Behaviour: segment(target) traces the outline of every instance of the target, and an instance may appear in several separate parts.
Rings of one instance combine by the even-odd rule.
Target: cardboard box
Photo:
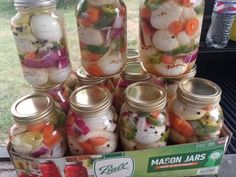
[[[217,174],[223,157],[232,134],[225,125],[221,133],[221,138],[215,140],[193,143],[169,146],[144,150],[134,151],[127,151],[111,153],[110,154],[98,155],[69,156],[61,158],[43,158],[37,159],[24,157],[12,151],[9,145],[9,153],[18,174],[26,171],[31,174],[40,175],[39,164],[49,160],[56,164],[57,168],[60,172],[62,177],[65,177],[64,173],[65,165],[69,162],[81,162],[82,168],[87,170],[88,175],[83,176],[108,177],[125,177],[129,176],[140,177],[149,177],[166,176],[170,177],[177,176],[189,176],[206,175]]]

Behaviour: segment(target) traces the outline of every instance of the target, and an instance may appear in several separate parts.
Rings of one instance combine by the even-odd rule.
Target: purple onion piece
[[[120,39],[122,37],[123,33],[123,29],[114,29],[111,34],[112,37],[116,39]]]
[[[36,150],[36,151],[32,153],[32,155],[34,158],[38,158],[43,155],[47,153],[49,149],[45,147],[42,147]]]
[[[57,53],[54,51],[50,51],[49,53],[42,58],[44,65],[45,68],[56,67],[58,63],[59,59],[59,57],[58,53]]]
[[[64,48],[62,48],[59,50],[61,58],[62,57],[67,56],[67,50],[64,46]]]
[[[198,51],[194,51],[194,52],[190,54],[183,57],[182,59],[184,63],[190,63],[196,60],[197,59]]]
[[[71,64],[70,63],[67,57],[65,56],[63,57],[61,57],[58,63],[58,65],[57,65],[59,69],[62,69],[67,67]]]

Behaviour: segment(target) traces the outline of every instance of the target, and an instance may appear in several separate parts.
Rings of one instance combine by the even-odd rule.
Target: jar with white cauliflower
[[[114,110],[111,106],[112,101],[110,92],[106,89],[102,87],[89,85],[91,86],[83,86],[76,89],[72,94],[70,98],[71,110],[68,115],[67,121],[66,130],[67,139],[71,155],[92,154],[101,154],[110,153],[115,151],[117,146],[118,138],[116,131],[117,127],[117,115]]]
[[[219,86],[211,81],[199,78],[188,78],[190,79],[185,79],[180,82],[177,92],[177,97],[172,103],[169,110],[169,118],[171,131],[170,132],[170,139],[172,142],[181,144],[182,143],[194,142],[211,140],[219,138],[223,124],[223,113],[221,108],[219,104],[221,97],[221,90]]]
[[[77,23],[80,46],[82,65],[85,69],[87,73],[93,76],[103,77],[107,77],[117,75],[121,73],[125,66],[126,60],[127,38],[127,17],[126,6],[122,0],[81,0],[78,5],[76,13],[76,17]]]
[[[56,10],[56,0],[27,1],[18,0],[14,0],[14,4],[17,10],[17,14],[11,20],[11,27],[15,41],[15,42],[23,73],[25,79],[30,85],[43,87],[54,86],[62,83],[67,80],[71,72],[71,68],[68,51],[65,30],[64,18],[60,12]]]
[[[166,146],[169,131],[167,127],[167,122],[168,116],[166,110],[166,91],[162,88],[151,83],[147,82],[140,82],[129,85],[125,92],[125,102],[122,107],[119,120],[120,120],[120,137],[122,145],[125,150],[138,150],[151,148],[163,146]]]
[[[176,97],[178,86],[180,81],[187,78],[194,78],[196,74],[196,70],[197,68],[195,64],[191,70],[189,70],[191,71],[182,75],[173,77],[169,77],[163,78],[163,87],[166,89],[167,93],[168,103],[169,103],[175,99]]]
[[[62,113],[57,111],[54,104],[53,100],[49,95],[42,93],[37,93],[28,95],[21,98],[14,103],[11,108],[11,112],[14,119],[15,123],[11,128],[9,134],[10,135],[9,139],[12,146],[13,151],[20,154],[24,156],[36,158],[45,157],[61,157],[66,153],[66,148],[65,129],[64,131],[66,116]]]
[[[205,0],[141,0],[140,7],[140,54],[143,66],[146,71],[161,77],[170,77],[184,74],[190,71],[196,61],[200,39],[204,10]]]

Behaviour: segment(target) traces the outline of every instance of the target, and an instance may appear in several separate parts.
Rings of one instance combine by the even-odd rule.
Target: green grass
[[[9,129],[13,122],[10,112],[10,108],[12,104],[19,98],[24,95],[28,94],[32,92],[30,86],[26,82],[23,77],[21,70],[20,65],[15,46],[13,37],[11,32],[9,23],[11,18],[15,15],[16,11],[15,11],[11,0],[0,0],[0,145],[6,145],[7,141],[8,133]],[[76,24],[74,16],[74,12],[76,5],[73,3],[65,3],[65,0],[60,2],[59,8],[64,15],[66,23],[68,39],[68,43],[70,54],[71,61],[74,69],[78,68],[79,64],[79,50],[77,34]],[[133,48],[137,48],[138,30],[138,1],[132,0],[126,0],[126,4],[128,8],[128,47]],[[75,2],[75,0],[66,0],[69,2]]]

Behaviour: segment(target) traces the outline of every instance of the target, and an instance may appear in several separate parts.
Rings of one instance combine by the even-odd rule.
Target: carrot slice
[[[45,123],[41,123],[36,125],[31,125],[27,127],[28,130],[32,132],[41,132],[45,126]]]
[[[170,122],[170,127],[174,129],[176,131],[182,135],[187,138],[192,138],[195,134],[194,130],[190,124],[185,120],[182,119],[177,116],[172,112],[169,114]]]
[[[165,64],[171,64],[173,62],[174,58],[172,56],[166,55],[165,54],[161,56],[161,61]]]
[[[182,5],[187,6],[189,6],[191,4],[190,0],[181,0]]]
[[[101,17],[101,12],[99,8],[91,7],[88,9],[87,9],[86,13],[87,13],[89,17],[88,16],[88,20],[92,23],[96,23]]]
[[[182,23],[179,21],[175,21],[171,23],[168,28],[171,34],[176,35],[184,29],[184,27],[183,23]]]
[[[151,16],[151,11],[146,7],[144,7],[142,8],[140,14],[141,12],[141,17],[145,19],[149,19]]]
[[[59,142],[61,137],[60,136],[59,132],[57,131],[55,131],[53,132],[45,137],[44,136],[44,141],[43,141],[45,145],[49,147],[49,148],[52,147]]]
[[[88,142],[81,142],[83,143],[79,143],[79,144],[83,149],[85,153],[86,154],[96,154],[96,152],[92,145]]]
[[[36,59],[37,59],[38,56],[37,55],[35,52],[31,52],[27,54],[23,57],[26,59],[33,59],[31,60]]]
[[[186,33],[190,36],[191,36],[196,33],[199,27],[199,23],[198,19],[194,18],[189,19],[186,23],[185,28]]]
[[[101,68],[96,64],[92,64],[88,66],[86,71],[90,74],[94,76],[102,76],[103,74],[103,72]]]
[[[94,53],[92,53],[88,51],[82,51],[81,54],[82,59],[84,59],[90,62],[92,62],[96,61],[102,57],[102,55]]]
[[[54,130],[54,126],[51,124],[46,124],[44,128],[43,129],[42,133],[44,137],[45,137],[52,134],[53,130]]]
[[[93,146],[100,146],[104,145],[107,141],[107,139],[102,137],[93,137],[95,138],[90,138],[89,143]]]

